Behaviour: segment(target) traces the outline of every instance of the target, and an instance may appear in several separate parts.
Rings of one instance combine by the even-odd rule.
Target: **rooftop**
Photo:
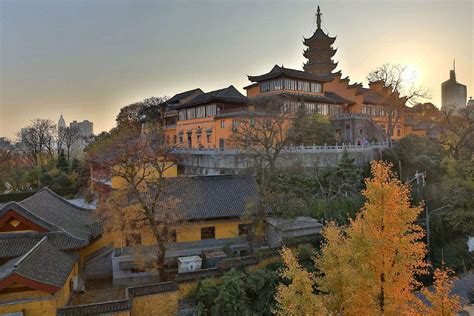
[[[191,99],[190,101],[180,105],[176,106],[177,109],[199,105],[206,104],[212,102],[240,103],[240,104],[249,102],[248,101],[247,97],[243,95],[231,84],[229,87],[221,89],[200,94]]]
[[[32,196],[25,199],[20,202],[10,202],[4,205],[0,210],[0,218],[9,212],[14,212],[19,214],[39,227],[39,232],[56,232],[57,234],[51,235],[51,239],[64,247],[75,247],[79,245],[86,245],[92,240],[98,237],[102,232],[101,225],[92,219],[90,210],[79,207],[71,203],[59,196],[48,188],[43,188]],[[10,245],[18,243],[12,240],[18,240],[22,238],[35,238],[32,233],[28,237],[21,233],[22,237],[8,238]]]
[[[17,282],[16,278],[10,278],[16,275],[34,281],[34,283],[39,283],[51,286],[45,289],[53,293],[62,287],[78,258],[76,254],[62,252],[49,242],[47,237],[45,236],[35,244],[23,255],[8,261],[0,267],[0,290],[9,286],[13,283]]]
[[[320,82],[328,82],[333,80],[333,75],[319,75],[312,73],[299,70],[292,69],[281,66],[275,65],[270,72],[262,75],[256,76],[248,76],[248,79],[253,82],[259,82],[276,78],[285,76],[291,78],[308,80]]]
[[[185,220],[211,219],[217,218],[239,217],[245,214],[248,208],[248,203],[255,203],[259,199],[256,181],[253,176],[233,175],[221,175],[219,176],[205,176],[187,177],[169,178],[165,179],[162,203],[163,207],[171,211],[175,210],[183,213],[179,215]]]

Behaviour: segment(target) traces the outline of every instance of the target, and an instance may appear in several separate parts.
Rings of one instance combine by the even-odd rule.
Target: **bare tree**
[[[173,166],[173,159],[172,148],[167,146],[164,141],[162,131],[158,129],[147,130],[147,135],[142,135],[122,129],[104,149],[101,154],[95,156],[96,163],[111,166],[112,177],[118,177],[126,185],[114,191],[108,199],[108,205],[112,203],[114,207],[101,207],[98,212],[112,213],[113,222],[120,225],[113,225],[115,230],[123,232],[146,228],[150,230],[156,240],[157,246],[157,265],[161,280],[166,280],[165,267],[165,243],[171,240],[173,235],[172,229],[181,219],[180,213],[169,206],[165,207],[161,204],[161,200],[164,187],[164,180],[165,172]]]
[[[430,92],[427,90],[414,84],[415,75],[414,73],[410,74],[409,71],[408,66],[404,65],[387,63],[380,66],[369,74],[367,77],[368,83],[375,83],[379,82],[383,84],[384,89],[378,91],[385,100],[384,108],[387,119],[387,130],[386,135],[387,139],[391,139],[396,125],[399,123],[405,109],[406,103],[414,105],[418,103],[422,99],[426,99],[430,98]]]
[[[60,130],[59,133],[61,133],[63,138],[64,145],[66,148],[66,154],[68,162],[70,162],[71,154],[71,150],[74,145],[83,140],[82,135],[81,137],[80,129],[76,127],[67,127],[65,128]]]
[[[50,158],[54,156],[54,153],[56,126],[50,119],[35,119],[27,126],[17,133],[18,140],[21,145],[20,147],[23,152],[28,158],[32,166],[43,166],[43,159],[45,156]]]
[[[253,162],[253,166],[257,174],[260,198],[258,205],[252,205],[248,213],[252,218],[252,225],[254,230],[261,224],[269,208],[269,202],[272,198],[270,189],[271,179],[277,172],[277,161],[285,147],[290,144],[289,129],[294,114],[289,112],[281,98],[275,97],[263,97],[253,100],[254,111],[249,111],[246,115],[235,121],[231,142],[238,148],[242,150],[243,155]],[[249,239],[253,239],[254,235],[254,231],[248,234]]]
[[[441,124],[441,134],[439,138],[440,143],[444,145],[448,150],[448,151],[456,160],[460,158],[472,159],[472,156],[474,152],[474,105],[469,105],[458,110],[451,109],[442,111],[443,118]]]

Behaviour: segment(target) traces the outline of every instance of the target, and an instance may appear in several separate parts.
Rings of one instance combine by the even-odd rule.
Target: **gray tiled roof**
[[[166,103],[170,105],[177,104],[175,103],[180,103],[180,101],[189,97],[193,95],[194,94],[200,93],[204,93],[200,88],[196,88],[191,90],[179,93],[175,95],[169,99],[164,103]]]
[[[47,236],[39,241],[24,255],[10,260],[0,267],[0,280],[4,280],[13,274],[17,274],[39,282],[55,286],[62,287],[78,258],[78,254],[66,253],[57,249],[49,242]]]
[[[254,176],[226,175],[224,176],[209,176],[169,178],[165,180],[162,202],[163,208],[173,211],[182,212],[179,216],[186,220],[238,217],[243,216],[248,207],[248,203],[254,203],[258,201],[258,195],[257,186]],[[172,204],[173,209],[170,208]]]
[[[304,79],[322,82],[332,81],[334,77],[333,75],[319,75],[312,73],[299,70],[292,69],[281,66],[275,65],[270,72],[262,75],[256,76],[248,76],[248,79],[253,82],[258,82],[267,80],[283,76],[300,79]]]
[[[6,233],[1,235],[0,242],[0,258],[14,258],[23,255],[27,252],[44,237],[47,236],[49,241],[58,249],[63,250],[74,250],[79,249],[87,245],[87,242],[73,238],[67,234],[62,232],[43,233],[31,232],[26,232],[22,233]]]
[[[100,225],[92,219],[90,210],[81,208],[73,204],[62,198],[48,188],[43,188],[32,196],[18,203],[31,214],[45,221],[76,238],[88,241],[100,235],[102,231]]]
[[[248,99],[242,94],[233,86],[229,86],[229,87],[213,91],[200,94],[184,104],[176,107],[176,108],[180,108],[187,107],[204,104],[212,102],[220,102],[237,103],[244,104],[248,102]]]
[[[298,230],[312,228],[321,228],[323,225],[316,220],[310,217],[297,217],[294,219],[274,218],[268,217],[264,220],[268,223],[278,228],[279,230],[284,231]]]

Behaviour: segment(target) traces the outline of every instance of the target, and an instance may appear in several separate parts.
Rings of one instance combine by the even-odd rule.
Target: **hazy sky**
[[[417,1],[366,1],[362,0],[278,1],[229,1],[86,0],[0,0],[0,136],[11,137],[32,118],[52,118],[56,123],[61,112],[67,122],[87,119],[93,121],[95,133],[113,127],[116,115],[121,107],[150,96],[169,96],[182,91],[199,87],[205,91],[222,88],[232,84],[243,92],[242,87],[249,84],[246,74],[257,75],[269,71],[274,64],[300,69],[304,60],[302,38],[310,36],[315,29],[315,12],[317,4],[321,5],[323,30],[338,36],[335,45],[338,49],[335,59],[339,61],[339,69],[351,78],[351,82],[363,81],[370,70],[385,62],[407,64],[418,73],[417,82],[432,91],[432,102],[440,106],[440,84],[449,77],[449,71],[455,57],[458,82],[468,85],[468,95],[473,95],[474,73],[473,0]]]

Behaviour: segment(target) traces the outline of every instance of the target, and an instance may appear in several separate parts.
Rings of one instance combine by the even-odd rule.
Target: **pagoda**
[[[332,59],[338,49],[332,49],[332,45],[337,37],[329,37],[321,28],[321,15],[319,6],[318,6],[316,15],[317,21],[317,29],[310,38],[305,38],[303,44],[308,47],[305,49],[303,54],[308,60],[303,66],[304,71],[314,73],[320,75],[328,75],[338,66]]]

